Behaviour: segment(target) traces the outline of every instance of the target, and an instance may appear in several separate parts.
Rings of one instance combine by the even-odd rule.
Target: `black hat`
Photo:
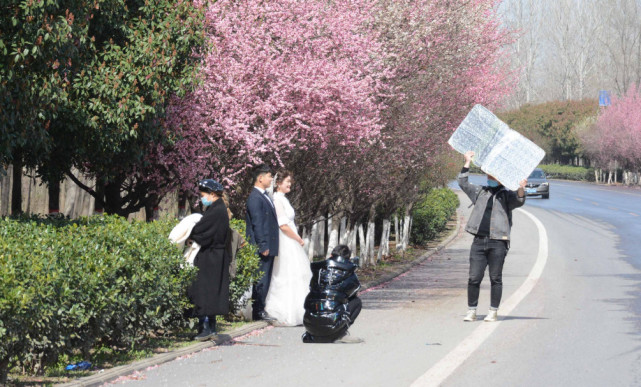
[[[211,179],[206,179],[199,181],[198,185],[199,191],[208,193],[215,192],[221,192],[225,189],[224,188],[218,181]]]

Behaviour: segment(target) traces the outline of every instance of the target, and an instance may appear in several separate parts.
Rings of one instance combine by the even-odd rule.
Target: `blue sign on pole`
[[[599,90],[599,106],[602,107],[608,106],[611,104],[610,93],[610,92],[605,90],[601,90],[600,92]]]

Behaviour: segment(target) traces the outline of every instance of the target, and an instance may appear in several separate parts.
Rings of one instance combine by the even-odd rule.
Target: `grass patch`
[[[198,343],[192,339],[195,333],[195,328],[163,334],[152,335],[147,339],[140,342],[133,348],[122,348],[106,346],[98,346],[90,351],[90,358],[86,359],[79,353],[71,355],[62,355],[56,364],[46,368],[44,375],[40,376],[32,376],[22,372],[18,369],[13,369],[9,377],[8,386],[47,386],[62,383],[67,383],[79,378],[90,376],[104,369],[108,369],[146,359],[158,354],[171,352]],[[249,323],[244,321],[226,321],[223,316],[217,316],[217,328],[220,333],[231,331],[242,327]],[[64,368],[69,364],[74,364],[84,360],[92,362],[92,369],[84,371],[68,371]]]

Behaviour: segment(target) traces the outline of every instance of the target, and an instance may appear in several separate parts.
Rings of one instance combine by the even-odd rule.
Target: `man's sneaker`
[[[476,309],[469,309],[466,314],[463,320],[463,321],[470,322],[475,321],[477,317],[476,313]]]
[[[497,321],[497,310],[489,310],[487,315],[484,319],[484,321],[489,322],[493,322]]]

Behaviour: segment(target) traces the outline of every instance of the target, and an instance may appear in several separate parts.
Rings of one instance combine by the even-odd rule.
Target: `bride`
[[[280,228],[279,237],[279,255],[275,258],[270,287],[266,299],[265,311],[273,318],[278,321],[278,325],[289,326],[294,326],[303,324],[304,302],[309,290],[309,283],[312,275],[309,260],[303,248],[304,242],[297,232],[297,228],[294,222],[295,212],[289,201],[285,195],[290,192],[292,183],[292,174],[288,171],[277,173],[273,200]]]

